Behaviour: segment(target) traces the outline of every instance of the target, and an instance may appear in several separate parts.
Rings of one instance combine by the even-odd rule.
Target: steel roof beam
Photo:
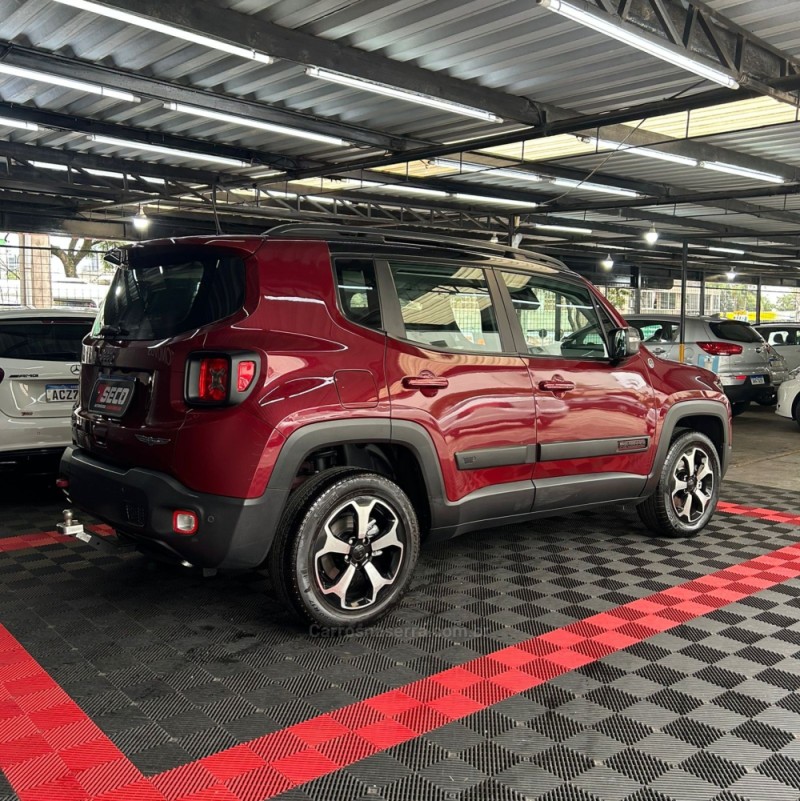
[[[409,147],[425,145],[424,140],[412,140],[301,113],[224,95],[193,87],[189,87],[128,71],[90,63],[1,41],[0,47],[5,46],[4,62],[14,66],[45,71],[61,76],[100,84],[162,102],[168,101],[188,104],[271,123],[338,137],[365,147],[401,151]],[[287,157],[273,156],[279,162],[275,166],[282,169],[297,168],[297,161]]]
[[[189,0],[105,0],[102,4],[244,46],[280,59],[304,65],[315,66],[356,77],[363,78],[492,112],[504,119],[531,124],[541,122],[541,116],[535,104],[526,98],[511,95],[395,60],[296,30],[279,26],[252,15],[243,14],[214,4]]]

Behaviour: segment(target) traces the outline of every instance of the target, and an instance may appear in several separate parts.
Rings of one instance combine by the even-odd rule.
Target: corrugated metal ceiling
[[[362,51],[426,70],[434,84],[439,75],[560,109],[549,116],[605,113],[711,89],[711,85],[686,72],[538,8],[529,0],[399,0],[392,2],[221,0],[203,3],[184,0],[174,7],[187,13],[211,7],[249,17]],[[148,76],[198,94],[198,106],[219,98],[253,102],[269,110],[293,112],[296,125],[338,122],[398,142],[398,150],[489,136],[519,128],[519,122],[491,123],[319,81],[306,75],[302,65],[315,63],[313,50],[265,65],[47,0],[0,0],[0,39],[11,46],[6,59],[20,51],[39,58],[45,71],[51,54],[111,69],[121,76]],[[30,132],[0,126],[7,157],[24,166],[24,146],[35,147],[40,162],[49,151],[113,157],[131,162],[131,170],[158,175],[159,164],[180,168],[200,170],[217,174],[224,185],[265,172],[262,156],[287,157],[302,170],[340,172],[388,149],[375,144],[337,146],[256,130],[243,124],[201,119],[164,108],[157,87],[135,104],[0,74],[0,116],[9,116],[15,107],[65,115],[88,124],[75,130],[52,123]],[[546,171],[546,166],[602,183],[662,187],[664,196],[692,193],[724,193],[764,209],[766,214],[738,213],[701,204],[639,206],[637,210],[714,222],[755,232],[787,231],[791,224],[769,212],[798,211],[795,197],[759,196],[760,181],[618,152],[598,152],[572,135],[555,135],[492,147],[482,153]],[[669,141],[715,149],[721,160],[780,166],[789,178],[800,165],[798,108],[765,96],[741,100],[731,91],[729,103],[630,121],[629,128]],[[616,218],[611,207],[592,212],[593,203],[614,203],[614,196],[544,184],[532,184],[487,173],[457,175],[464,188],[517,199],[535,197],[544,205],[536,212],[580,216],[571,206],[583,205],[586,218],[629,227],[633,235],[648,222]],[[800,54],[800,23],[796,0],[708,0],[707,5],[791,56]],[[258,163],[243,169],[135,148],[100,144],[90,139],[91,123],[108,123],[145,134],[152,141],[178,136],[211,153],[216,145],[239,149]],[[393,176],[430,181],[440,190],[458,174],[421,160],[382,168]],[[124,211],[149,198],[134,194],[125,203],[83,202],[75,207],[75,215]],[[322,191],[358,200],[357,189],[326,185]],[[301,192],[313,183],[290,182],[291,172],[275,185]],[[432,210],[461,207],[456,199],[430,200]],[[397,198],[425,209],[424,195]],[[710,232],[676,226],[673,233],[701,234]],[[485,226],[498,212],[487,206]],[[168,199],[153,191],[152,202]]]

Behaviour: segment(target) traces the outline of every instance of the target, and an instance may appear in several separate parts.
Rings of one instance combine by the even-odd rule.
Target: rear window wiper
[[[125,336],[130,333],[128,330],[120,326],[108,325],[103,325],[98,333],[98,336],[103,338]]]

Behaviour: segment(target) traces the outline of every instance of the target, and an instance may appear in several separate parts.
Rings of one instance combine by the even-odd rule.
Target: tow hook
[[[59,533],[63,535],[77,538],[88,543],[91,537],[84,529],[83,525],[79,520],[74,517],[74,512],[70,509],[63,509],[63,522],[57,524],[57,529]]]

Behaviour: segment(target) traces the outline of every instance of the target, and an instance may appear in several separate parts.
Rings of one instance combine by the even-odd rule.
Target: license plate
[[[78,384],[49,384],[45,386],[46,392],[46,402],[75,402],[78,398]]]
[[[762,376],[751,376],[750,381],[751,379],[751,384],[764,384],[765,382],[764,377]]]
[[[98,412],[111,417],[122,417],[126,412],[132,399],[134,391],[134,381],[131,379],[99,377],[93,388],[89,404],[90,411]]]

